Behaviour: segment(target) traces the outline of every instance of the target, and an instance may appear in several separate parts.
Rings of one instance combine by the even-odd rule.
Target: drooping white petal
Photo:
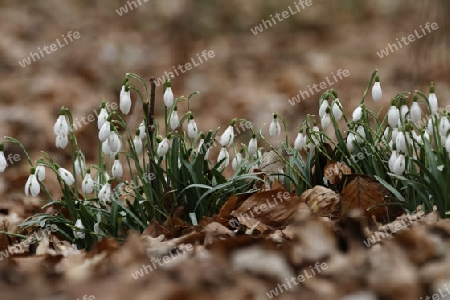
[[[362,108],[363,107],[359,106],[353,111],[352,116],[354,122],[355,120],[355,122],[360,120],[362,116]]]
[[[277,118],[274,118],[271,122],[269,128],[269,132],[270,136],[280,135],[281,133],[281,128]]]
[[[405,134],[403,131],[399,131],[396,137],[395,142],[396,148],[399,152],[403,152],[404,154],[407,150],[407,147]]]
[[[331,117],[329,113],[325,113],[325,114],[321,119],[321,125],[323,130],[325,131],[331,124]]]
[[[223,161],[221,160],[226,159],[221,163],[220,168],[226,168],[229,164],[229,154],[226,148],[227,147],[222,147],[219,153],[219,155],[217,161],[218,162]]]
[[[46,175],[46,171],[44,166],[40,164],[36,167],[36,171],[35,173],[38,179],[38,180],[42,182],[44,179],[45,181]]]
[[[391,154],[390,158],[388,162],[389,169],[393,174],[394,172],[394,166],[396,159],[397,161],[398,155],[398,154],[396,150],[393,150]]]
[[[158,145],[157,151],[157,155],[160,157],[162,157],[168,152],[169,146],[168,138],[167,137],[163,139]]]
[[[110,150],[115,153],[119,151],[121,143],[120,144],[120,139],[117,133],[113,131],[114,132],[111,132],[107,140],[108,141],[108,145]]]
[[[108,113],[106,108],[101,108],[99,113],[97,122],[98,128],[99,131],[103,125],[107,120],[108,116]]]
[[[332,112],[336,120],[337,121],[341,119],[343,114],[342,109],[342,107],[340,103],[339,98],[336,98],[333,102],[332,108]]]
[[[86,173],[86,174],[82,182],[82,189],[83,193],[89,194],[93,192],[94,188],[94,182],[90,173]]]
[[[187,131],[188,137],[192,139],[196,138],[198,134],[197,125],[194,119],[192,118],[191,118],[188,123],[188,129]]]
[[[402,104],[404,105],[401,105],[400,109],[400,113],[401,119],[402,121],[406,121],[407,119],[407,115],[409,111],[409,109],[407,105],[406,104]]]
[[[58,173],[66,184],[69,186],[71,186],[74,182],[75,181],[74,176],[66,169],[61,167],[58,169]]]
[[[73,229],[73,231],[75,238],[80,239],[84,239],[85,237],[85,233],[81,230],[85,229],[84,225],[83,225],[81,220],[79,219],[78,218],[74,226],[78,229]]]
[[[134,140],[133,141],[136,153],[137,154],[139,155],[141,152],[142,154],[143,146],[142,140],[138,137],[140,136],[135,136]]]
[[[165,106],[169,107],[173,106],[174,100],[174,96],[171,87],[167,87],[164,93],[164,102]]]
[[[57,148],[59,148],[64,149],[68,144],[68,135],[60,134],[61,135],[57,135],[56,138],[55,144]]]
[[[251,157],[257,152],[257,141],[256,137],[252,137],[249,142],[248,147],[248,156]]]
[[[400,119],[400,112],[398,108],[396,106],[392,105],[389,110],[388,113],[388,124],[393,128],[397,127]]]
[[[102,142],[106,141],[109,137],[111,133],[111,125],[109,121],[106,121],[102,126],[99,132],[99,140]]]
[[[396,160],[393,167],[393,173],[398,175],[402,175],[404,173],[405,169],[405,156],[402,154],[400,154]]]
[[[419,102],[414,101],[411,106],[410,111],[410,115],[412,122],[416,123],[420,121],[421,119],[422,112],[420,107],[418,103]]]
[[[432,114],[436,114],[438,111],[438,101],[437,97],[435,93],[430,93],[428,98],[429,106],[430,104],[430,109]]]
[[[146,130],[145,123],[146,122],[142,121],[139,126],[139,137],[142,141],[143,137],[144,139],[146,135]]]
[[[347,148],[349,152],[353,152],[355,150],[355,146],[354,144],[355,140],[355,136],[353,132],[350,132],[347,137]]]
[[[104,184],[100,191],[98,195],[100,201],[104,202],[105,203],[109,203],[111,200],[111,196],[112,190],[111,192],[111,187],[110,183],[105,183],[107,184]]]
[[[363,125],[359,125],[356,130],[357,134],[355,134],[355,138],[356,142],[360,144],[363,143],[366,137],[365,130]]]
[[[171,113],[170,118],[170,124],[171,130],[176,130],[179,125],[179,119],[178,115],[177,110],[173,110]]]
[[[69,126],[66,120],[65,115],[59,115],[59,116],[57,119],[57,120],[54,125],[54,133],[56,136],[61,135],[68,135],[69,131]]]
[[[112,176],[116,178],[118,178],[122,177],[123,173],[123,169],[122,164],[121,164],[119,159],[115,159],[115,160],[112,167],[111,172]]]
[[[234,158],[233,157],[232,164],[232,169],[235,171],[241,166],[243,159],[242,155],[239,151],[239,154],[238,152]]]
[[[319,108],[319,117],[322,118],[325,114],[326,110],[329,105],[329,103],[327,99],[324,99],[321,104]]]
[[[380,82],[375,82],[372,88],[372,97],[375,102],[377,102],[381,100],[382,96],[382,91],[381,87]]]
[[[0,172],[4,172],[5,169],[8,165],[3,151],[0,151]]]
[[[81,175],[83,172],[84,174],[85,166],[83,159],[78,155],[74,162],[75,170],[75,174],[77,175]]]
[[[294,149],[299,150],[306,150],[307,146],[306,144],[307,140],[306,136],[301,132],[299,132],[294,142]]]
[[[233,144],[234,136],[234,129],[230,124],[221,136],[220,139],[220,143],[222,147],[229,147]]]
[[[123,114],[127,115],[130,111],[132,103],[131,101],[130,90],[126,91],[126,87],[127,86],[123,85],[120,94],[120,100],[119,107]]]

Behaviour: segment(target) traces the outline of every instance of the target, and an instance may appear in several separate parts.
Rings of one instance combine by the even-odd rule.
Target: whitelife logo
[[[312,5],[312,0],[299,0],[298,2],[294,2],[294,8],[293,10],[291,6],[288,6],[288,10],[284,11],[281,13],[276,13],[274,18],[271,14],[269,20],[265,20],[263,19],[260,24],[250,29],[253,34],[256,35],[264,31],[264,29],[267,29],[277,24],[277,22],[275,18],[280,22],[299,12]]]
[[[403,36],[400,40],[396,37],[397,44],[392,44],[388,43],[387,47],[383,49],[382,49],[376,54],[381,58],[382,58],[400,49],[405,45],[405,46],[413,42],[417,39],[419,39],[427,35],[427,32],[431,34],[431,28],[432,30],[436,30],[439,28],[437,23],[435,22],[432,23],[428,22],[424,25],[425,27],[425,29],[424,29],[422,25],[420,27],[423,34],[424,35],[419,35],[421,34],[417,30],[414,30],[414,34],[409,34],[408,37]],[[425,30],[426,28],[427,30],[426,32]],[[403,42],[403,46],[402,44],[401,42]]]
[[[58,50],[59,49],[64,47],[75,40],[79,39],[81,34],[77,31],[71,32],[73,31],[69,31],[66,35],[62,34],[62,39],[64,42],[63,44],[58,37],[55,42],[50,45],[51,46],[47,46],[45,45],[42,49],[38,46],[38,52],[30,52],[29,56],[24,59],[23,60],[18,62],[22,68],[23,68],[31,64],[31,60],[34,62],[42,58],[47,54],[47,55]]]

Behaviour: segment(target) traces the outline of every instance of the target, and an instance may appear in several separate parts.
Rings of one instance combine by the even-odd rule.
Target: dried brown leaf
[[[324,175],[327,179],[329,184],[335,185],[340,185],[340,184],[343,180],[344,175],[352,174],[351,173],[351,169],[344,163],[333,161],[328,161],[324,168],[324,172],[323,173]]]
[[[333,191],[329,189],[322,186],[317,185],[311,189],[309,189],[302,193],[300,200],[306,203],[311,210],[312,213],[318,216],[325,217],[338,217],[340,209],[340,195]]]

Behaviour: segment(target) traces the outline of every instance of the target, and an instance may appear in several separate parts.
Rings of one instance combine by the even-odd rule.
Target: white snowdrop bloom
[[[65,115],[62,108],[62,112],[61,113],[57,119],[54,125],[54,133],[56,136],[61,135],[68,135],[69,131],[69,126],[66,120]]]
[[[449,152],[450,154],[450,134],[446,137],[445,142],[445,148],[448,154]]]
[[[342,110],[342,106],[340,102],[339,98],[335,98],[335,99],[331,108],[332,110],[332,112],[337,122],[338,121],[342,118],[343,113]]]
[[[372,97],[375,102],[377,102],[381,100],[382,96],[382,91],[378,76],[375,77],[375,82],[372,88]]]
[[[99,140],[102,142],[106,141],[109,137],[111,133],[111,123],[107,120],[102,126],[99,132]]]
[[[40,164],[36,167],[36,171],[35,173],[39,181],[41,181],[41,182],[45,180],[46,176],[46,172],[45,167],[41,164]]]
[[[321,124],[322,128],[324,131],[328,129],[331,124],[331,117],[329,113],[325,113],[325,114],[321,119]]]
[[[391,128],[388,126],[387,126],[384,131],[383,136],[385,141],[388,141],[390,133],[391,133]]]
[[[192,115],[191,115],[189,120],[188,123],[188,128],[187,133],[189,138],[193,139],[197,137],[198,133],[197,125]]]
[[[133,142],[136,153],[138,156],[141,152],[142,153],[143,148],[143,144],[141,139],[136,135],[134,138]]]
[[[302,132],[298,132],[298,134],[294,142],[294,149],[299,150],[306,150],[307,148],[307,138]]]
[[[67,169],[60,167],[58,169],[58,173],[66,184],[69,186],[71,186],[74,182],[75,181],[74,177]]]
[[[257,147],[258,149],[256,135],[254,134],[252,134],[252,137],[249,142],[248,147],[248,156],[251,157],[257,152]]]
[[[416,123],[420,121],[421,119],[422,112],[420,107],[417,101],[414,101],[411,106],[410,111],[410,115],[412,122]]]
[[[401,105],[400,110],[401,121],[406,121],[407,119],[407,115],[409,111],[409,109],[407,105],[406,104],[402,104],[404,105]]]
[[[221,160],[226,159],[221,163],[220,167],[221,169],[226,168],[229,164],[229,154],[226,148],[227,147],[222,147],[219,153],[217,161],[218,162],[223,161]]]
[[[55,144],[57,148],[59,148],[64,149],[68,144],[68,135],[61,134],[56,136]]]
[[[430,138],[430,136],[427,130],[425,130],[423,134],[423,136],[422,143],[423,141],[424,140],[429,140]]]
[[[363,110],[362,111],[362,106],[359,106],[353,111],[352,116],[354,122],[355,120],[355,122],[360,120],[361,119]]]
[[[347,137],[347,148],[349,152],[353,152],[355,149],[355,144],[354,146],[355,138],[355,134],[352,132],[350,132]]]
[[[26,196],[28,196],[30,192],[32,196],[36,196],[39,194],[40,190],[40,185],[35,174],[35,170],[33,167],[25,185],[25,192]]]
[[[111,132],[107,140],[108,141],[108,145],[110,150],[115,153],[119,151],[121,146],[120,139],[118,135],[115,131],[111,131]]]
[[[243,160],[242,153],[238,152],[240,153],[237,153],[235,157],[233,158],[232,163],[232,168],[235,172],[241,165]]]
[[[450,128],[450,122],[446,116],[442,116],[440,120],[439,126],[439,130],[440,134],[442,137],[446,137],[447,135],[447,133]]]
[[[278,119],[278,117],[275,113],[269,127],[269,132],[270,136],[280,135],[281,133],[281,128]]]
[[[77,219],[75,226],[78,229],[73,229],[73,233],[75,238],[79,239],[83,239],[85,238],[85,234],[82,230],[86,229],[85,228],[80,219]]]
[[[176,130],[179,125],[179,118],[177,110],[177,106],[174,106],[174,107],[171,113],[170,118],[170,126],[171,130]]]
[[[129,88],[125,85],[123,85],[120,93],[119,104],[120,109],[124,115],[127,115],[130,111],[132,103],[131,99],[130,92]]]
[[[171,87],[167,87],[164,93],[164,103],[166,107],[172,107],[174,102],[174,96]]]
[[[396,137],[395,141],[396,149],[400,152],[407,152],[407,146],[405,134],[403,131],[399,131]]]
[[[138,135],[141,140],[145,138],[146,134],[146,130],[145,123],[146,122],[142,121],[139,126],[138,131],[139,129],[139,133]]]
[[[4,155],[4,144],[0,144],[0,172],[4,172],[4,171],[8,165],[6,159]]]
[[[109,203],[111,200],[111,193],[112,195],[111,187],[110,183],[106,182],[100,190],[98,196],[100,201],[101,201],[104,203]]]
[[[91,175],[89,171],[85,174],[85,176],[82,182],[82,189],[83,193],[89,194],[93,192],[95,183],[94,182]]]
[[[415,143],[422,144],[422,136],[418,134],[414,131],[412,131],[413,139],[415,141],[417,142]]]
[[[111,155],[112,152],[108,145],[108,140],[105,140],[102,144],[102,152],[106,155]]]
[[[402,154],[400,154],[396,160],[393,167],[393,173],[397,175],[401,175],[404,173],[405,169],[405,156]]]
[[[325,115],[327,107],[329,106],[329,103],[327,99],[323,99],[322,103],[320,104],[319,111],[319,117],[321,118]]]
[[[202,133],[200,140],[199,139],[199,144],[197,148],[197,153],[201,153],[201,152],[206,150],[204,158],[204,160],[207,160],[209,156],[209,150],[210,152],[208,145],[204,144],[204,136]]]
[[[394,142],[396,139],[399,131],[397,127],[393,129],[392,132],[391,138]]]
[[[109,116],[107,111],[105,102],[102,102],[102,106],[99,113],[97,122],[98,128],[99,131],[103,125],[107,120],[107,119]]]
[[[82,159],[81,155],[77,155],[77,156],[74,162],[75,170],[75,174],[81,176],[82,172],[83,174],[85,169],[85,164],[83,159]]]
[[[363,125],[359,125],[356,130],[357,134],[355,134],[355,138],[356,142],[360,144],[363,143],[366,137],[365,131]]]
[[[157,154],[159,157],[163,157],[168,152],[169,146],[169,140],[166,136],[158,145],[157,152]]]
[[[438,100],[436,94],[435,95],[434,85],[432,82],[430,86],[430,91],[428,99],[429,104],[430,108],[432,114],[436,114],[438,111]]]
[[[233,145],[234,137],[234,125],[236,121],[237,120],[233,119],[230,124],[221,136],[220,139],[220,143],[222,147],[229,147]]]
[[[434,134],[433,121],[433,115],[432,117],[428,119],[427,129],[430,134],[432,135]]]
[[[390,158],[388,162],[389,169],[393,174],[394,172],[394,166],[396,161],[398,157],[398,154],[396,150],[393,150],[391,154]]]
[[[116,154],[116,157],[113,164],[111,171],[112,176],[116,178],[121,178],[123,174],[123,168],[121,163]]]
[[[400,117],[400,112],[398,108],[395,105],[391,105],[391,106],[388,111],[388,124],[393,128],[397,127],[399,123]]]

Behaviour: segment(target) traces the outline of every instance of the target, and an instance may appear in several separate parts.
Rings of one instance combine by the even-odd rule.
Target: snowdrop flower
[[[228,147],[232,146],[234,138],[234,127],[236,120],[237,119],[233,119],[227,128],[221,136],[220,139],[220,143],[222,147]]]
[[[353,152],[355,149],[355,144],[354,146],[355,138],[355,134],[352,132],[350,132],[347,137],[347,148],[349,152]]]
[[[415,94],[413,102],[410,109],[410,115],[412,122],[416,123],[420,121],[422,112],[420,107],[417,101],[417,97]]]
[[[356,130],[357,134],[356,133],[355,138],[356,142],[360,144],[363,143],[366,137],[364,127],[363,125],[359,125]]]
[[[221,163],[220,167],[221,169],[226,168],[229,164],[229,154],[226,148],[227,147],[222,147],[219,154],[217,161],[218,162],[225,160]]]
[[[102,101],[101,108],[99,113],[97,122],[98,128],[99,131],[103,125],[107,120],[108,116],[109,116],[106,107],[106,102],[104,101]]]
[[[391,154],[390,158],[388,162],[389,169],[393,174],[394,172],[394,166],[396,161],[398,157],[398,154],[394,146],[394,149]]]
[[[209,146],[208,149],[205,149],[207,146],[204,142],[205,135],[202,133],[200,136],[199,144],[197,148],[197,153],[201,153],[201,151],[205,151],[206,150],[205,157],[204,155],[204,160],[207,160],[209,156]]]
[[[299,150],[306,150],[307,148],[307,137],[303,134],[302,130],[300,130],[294,142],[294,149]]]
[[[445,142],[445,148],[448,154],[449,152],[450,154],[450,134],[446,137]]]
[[[319,108],[319,117],[321,118],[325,115],[327,107],[329,106],[329,103],[327,99],[321,99],[322,101]]]
[[[82,182],[82,189],[83,193],[88,194],[92,193],[94,189],[94,182],[90,173],[90,170],[88,169]]]
[[[115,153],[119,151],[120,149],[121,144],[120,139],[117,133],[113,130],[111,130],[111,132],[107,140],[108,142],[108,146],[111,151],[111,152]]]
[[[173,108],[173,109],[170,116],[170,124],[171,130],[176,130],[179,125],[179,119],[177,110],[177,106],[175,105]]]
[[[403,131],[399,131],[396,137],[395,141],[396,149],[401,152],[407,152],[407,147],[405,134]]]
[[[76,157],[76,158],[74,162],[75,170],[75,174],[78,175],[82,175],[80,174],[84,173],[85,167],[84,160],[81,153]]]
[[[7,163],[6,159],[4,155],[4,145],[2,142],[0,145],[0,172],[4,172],[4,171],[6,168],[8,164]]]
[[[450,128],[450,121],[449,121],[447,116],[445,115],[443,115],[440,120],[439,127],[439,131],[442,137],[446,137],[447,135],[447,133]]]
[[[248,156],[251,157],[257,152],[257,142],[256,135],[253,133],[248,145]]]
[[[46,172],[45,167],[41,164],[40,164],[36,167],[36,171],[35,173],[39,181],[41,181],[41,182],[45,180],[46,176]]]
[[[85,234],[82,230],[86,229],[85,228],[80,219],[77,219],[76,223],[75,224],[76,229],[73,229],[73,233],[75,238],[79,239],[83,239],[85,238]]]
[[[397,175],[401,175],[404,173],[405,169],[405,156],[402,154],[400,154],[396,160],[393,166],[393,173]]]
[[[372,89],[372,97],[375,102],[377,102],[381,100],[382,96],[382,92],[379,80],[379,76],[377,75],[375,78],[375,82]]]
[[[69,126],[66,120],[65,115],[65,108],[61,108],[60,114],[57,120],[54,125],[54,134],[57,136],[61,135],[65,135],[67,136],[69,132]]]
[[[75,181],[74,177],[67,169],[60,167],[59,166],[58,171],[57,169],[58,173],[65,183],[66,184],[69,186],[71,186],[74,182]]]
[[[128,85],[127,83],[123,85],[120,94],[120,102],[119,107],[123,114],[127,115],[130,111],[132,102],[131,101],[130,90]]]
[[[68,142],[68,135],[60,134],[62,135],[57,135],[56,138],[55,144],[57,148],[59,148],[63,149],[67,146]]]
[[[279,135],[281,134],[281,128],[279,123],[277,114],[275,112],[273,115],[273,119],[271,123],[270,122],[269,131],[270,136]]]
[[[232,169],[235,171],[241,166],[243,159],[242,153],[240,151],[239,154],[238,152],[234,158],[233,157],[232,164]]]
[[[400,119],[400,112],[398,108],[396,106],[393,99],[392,104],[388,111],[388,124],[393,128],[397,127]]]
[[[108,140],[105,140],[102,144],[102,152],[106,155],[111,155],[112,152],[108,145]]]
[[[141,140],[145,138],[146,134],[146,132],[145,121],[142,121],[139,126],[138,130],[140,131],[135,133],[139,136],[139,137]]]
[[[333,102],[332,108],[332,112],[336,120],[337,121],[341,119],[343,114],[342,109],[341,102],[340,104],[339,98],[335,98],[335,100]]]
[[[99,132],[99,140],[102,142],[106,141],[109,137],[111,133],[111,129],[112,125],[110,122],[110,121],[109,117],[107,120],[102,126]]]
[[[197,137],[198,134],[197,125],[195,121],[193,116],[191,115],[190,115],[188,124],[188,128],[187,133],[189,138],[193,139]]]
[[[111,185],[108,179],[108,182],[104,184],[100,191],[99,192],[98,196],[100,201],[101,201],[104,203],[109,203],[110,201],[111,196],[112,192],[111,189]]]
[[[429,92],[428,102],[429,104],[431,113],[433,114],[437,113],[438,109],[438,100],[435,93],[434,83],[432,82],[431,81]]]
[[[433,121],[433,116],[430,116],[432,117],[428,119],[427,129],[430,134],[432,135],[434,134]]]
[[[168,151],[169,147],[169,143],[170,135],[169,136],[164,138],[158,145],[157,151],[157,155],[160,157],[163,157]]]
[[[142,153],[143,148],[143,144],[141,139],[139,137],[139,133],[137,132],[134,138],[133,142],[136,153],[138,156],[141,152]]]
[[[401,121],[406,121],[407,119],[407,115],[409,111],[409,109],[407,105],[406,104],[402,104],[400,108],[400,111]]]
[[[122,177],[123,173],[123,168],[118,157],[118,153],[117,155],[116,153],[115,158],[111,171],[112,176],[116,178],[118,178]]]
[[[25,185],[25,192],[26,196],[28,196],[30,192],[32,196],[36,196],[39,194],[40,190],[40,185],[35,174],[35,168],[33,168],[31,169],[31,173],[29,176]]]
[[[164,93],[164,103],[166,107],[169,107],[173,106],[174,101],[174,97],[171,86],[167,87]]]
[[[331,124],[331,117],[329,111],[330,113],[330,109],[327,109],[328,113],[327,111],[321,119],[321,125],[323,130],[325,131]]]
[[[352,116],[354,122],[355,120],[355,122],[360,120],[362,116],[362,106],[359,106],[353,111]]]

